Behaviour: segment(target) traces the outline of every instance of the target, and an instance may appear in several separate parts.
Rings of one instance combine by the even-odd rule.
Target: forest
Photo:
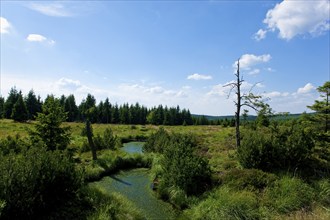
[[[329,103],[330,81],[326,81],[318,90],[320,97],[309,107],[314,114],[303,113],[299,117],[276,120],[268,104],[258,103],[259,111],[255,120],[246,120],[246,111],[242,114],[236,112],[235,119],[211,122],[205,117],[193,117],[189,110],[172,107],[159,106],[149,109],[137,103],[133,105],[125,104],[120,106],[111,104],[108,99],[97,104],[95,98],[89,94],[78,107],[73,95],[57,97],[50,95],[43,101],[31,90],[25,97],[13,87],[6,99],[0,98],[0,196],[0,219],[149,219],[130,199],[113,191],[109,192],[97,184],[106,177],[128,170],[139,168],[146,168],[152,188],[152,194],[169,205],[174,214],[167,218],[159,215],[159,219],[330,219],[330,108]],[[124,143],[131,141],[144,141],[141,154],[129,154],[121,150]],[[244,101],[250,101],[259,97],[250,95],[239,97]]]

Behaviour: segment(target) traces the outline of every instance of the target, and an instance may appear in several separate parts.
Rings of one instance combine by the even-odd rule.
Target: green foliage
[[[144,144],[143,149],[144,152],[148,152],[163,153],[168,145],[170,141],[170,136],[165,130],[162,126],[156,133],[151,134],[146,143]]]
[[[23,122],[27,120],[28,118],[28,112],[21,93],[19,93],[18,98],[16,102],[13,107],[12,111],[11,118],[18,122]]]
[[[113,133],[112,129],[109,127],[105,129],[102,136],[98,134],[94,137],[93,136],[93,141],[96,149],[99,150],[107,149],[114,150],[120,148],[122,145],[120,139],[116,136]],[[84,142],[82,148],[81,147],[81,152],[85,152],[90,150],[90,147],[88,143],[86,142]],[[82,134],[84,134],[86,129],[85,128],[82,132]]]
[[[254,169],[233,169],[229,171],[225,173],[225,174],[222,178],[222,183],[227,185],[234,189],[241,190],[245,189],[250,190],[258,190],[260,191],[269,186],[270,186],[278,179],[276,175],[267,173],[260,170]]]
[[[36,117],[38,112],[41,112],[42,104],[40,98],[40,96],[37,98],[33,90],[30,90],[28,94],[25,99],[26,106],[28,113],[28,119],[30,120],[34,120]]]
[[[308,161],[309,163],[312,151],[315,146],[313,139],[313,133],[309,132],[305,132],[304,127],[297,123],[292,123],[291,126],[275,127],[270,130],[264,129],[255,131],[247,129],[243,135],[242,145],[238,150],[238,159],[242,166],[246,168],[254,168],[264,170],[268,170],[281,169],[285,170],[290,169],[301,168],[309,166]]]
[[[69,95],[65,100],[64,107],[64,111],[67,112],[67,120],[68,122],[72,122],[78,119],[78,107],[77,107],[74,95]]]
[[[164,187],[168,188],[173,186],[184,191],[188,195],[194,195],[199,194],[206,190],[210,183],[210,170],[207,161],[203,158],[195,153],[196,143],[191,136],[187,135],[173,135],[169,144],[165,149],[162,164],[164,172],[162,175],[161,183],[160,187]]]
[[[19,94],[16,88],[17,87],[12,87],[10,91],[6,100],[4,104],[4,117],[9,119],[10,118],[11,118],[13,108],[18,99]]]
[[[0,97],[0,118],[1,120],[4,116],[5,109],[4,108],[5,99],[1,96]]]
[[[279,213],[287,213],[304,208],[308,208],[311,204],[315,195],[313,189],[309,185],[305,183],[301,180],[297,178],[283,177],[275,182],[273,187],[266,188],[263,200],[263,204],[269,208],[274,210]]]
[[[60,104],[59,100],[52,96],[48,96],[42,108],[42,113],[38,113],[37,119],[38,123],[35,126],[35,131],[31,131],[31,138],[34,143],[40,142],[44,143],[48,150],[53,150],[60,149],[62,150],[66,148],[70,142],[70,138],[69,127],[62,127],[61,124],[65,121],[67,116]]]
[[[270,118],[273,114],[272,115],[272,110],[269,106],[268,104],[264,104],[260,110],[259,109],[258,114],[256,120],[257,125],[261,127],[268,127],[270,124]]]
[[[330,179],[322,179],[317,182],[316,187],[315,187],[318,193],[317,194],[317,199],[321,204],[325,206],[330,207]]]
[[[6,201],[6,205],[3,210],[2,213],[4,219],[31,219],[48,215],[53,210],[65,201],[75,196],[77,191],[82,186],[83,180],[82,173],[78,171],[68,155],[59,151],[48,151],[44,148],[40,146],[36,146],[24,151],[18,155],[11,153],[6,156],[0,156],[0,200]]]
[[[128,155],[125,153],[117,151],[112,151],[106,150],[99,156],[97,160],[84,166],[84,169],[86,173],[85,177],[87,181],[92,181],[99,180],[103,177],[110,174],[114,173],[122,169],[142,168],[143,167],[147,168],[151,167],[152,161],[152,156],[138,154]]]
[[[215,191],[204,201],[203,201],[196,206],[185,212],[189,219],[213,220],[214,219],[247,219],[245,220],[254,219],[259,219],[260,217],[258,210],[258,200],[256,195],[252,192],[243,190],[244,191],[235,191],[227,187],[221,187]]]
[[[322,99],[323,100],[315,100],[315,103],[311,106],[307,107],[316,112],[311,119],[314,124],[315,128],[319,129],[319,131],[326,133],[329,131],[330,127],[330,107],[329,103],[330,89],[330,81],[326,81],[323,86],[318,87],[317,91],[318,90]]]
[[[17,135],[13,137],[11,136],[6,136],[8,137],[4,139],[0,139],[0,155],[7,155],[11,153],[13,153],[17,154],[27,147],[28,147],[29,143],[26,141],[20,138],[20,137],[17,133]]]
[[[84,189],[85,193],[85,199],[88,203],[91,208],[91,213],[87,217],[88,220],[109,220],[116,219],[120,220],[133,219],[140,220],[138,219],[143,219],[142,215],[136,208],[132,203],[122,196],[116,193],[110,194],[110,195],[103,190],[99,187],[95,186],[91,186]]]

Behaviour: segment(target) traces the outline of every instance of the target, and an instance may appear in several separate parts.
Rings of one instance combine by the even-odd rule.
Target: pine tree
[[[28,118],[28,112],[25,104],[23,100],[23,98],[21,92],[20,92],[18,96],[18,99],[14,105],[13,108],[11,116],[11,118],[18,122],[23,122],[27,120]]]

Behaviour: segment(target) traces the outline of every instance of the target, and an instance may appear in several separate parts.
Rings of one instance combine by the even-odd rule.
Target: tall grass
[[[186,211],[185,216],[190,219],[201,219],[205,220],[222,219],[259,219],[260,217],[258,210],[258,202],[256,194],[252,192],[244,190],[240,191],[236,191],[225,186],[214,191],[207,199],[203,201],[199,204],[191,209]]]
[[[95,186],[90,186],[85,189],[86,197],[87,201],[92,205],[91,214],[87,215],[87,220],[109,220],[116,219],[120,220],[135,219],[140,220],[138,219],[143,219],[142,215],[138,209],[128,200],[119,194],[115,193],[109,194],[100,187],[93,185]]]
[[[85,172],[85,177],[86,181],[94,181],[99,180],[103,177],[112,173],[114,173],[120,170],[126,169],[139,168],[143,167],[146,168],[150,168],[152,163],[152,156],[147,154],[146,155],[136,154],[129,154],[119,151],[103,150],[100,155],[96,161],[90,161],[77,165],[84,168]]]
[[[299,210],[303,208],[307,209],[311,207],[312,202],[315,197],[314,189],[305,183],[301,180],[297,178],[293,178],[286,176],[275,182],[273,187],[270,187],[265,190],[264,196],[262,200],[262,204],[277,213],[283,214]]]

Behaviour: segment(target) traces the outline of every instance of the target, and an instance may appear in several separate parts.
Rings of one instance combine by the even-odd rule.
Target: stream
[[[122,171],[116,174],[105,177],[101,180],[95,183],[102,187],[107,191],[112,192],[117,192],[124,196],[134,203],[137,208],[140,209],[142,214],[144,215],[145,219],[156,219],[162,220],[175,219],[175,213],[171,205],[161,200],[156,198],[151,188],[151,181],[149,177],[149,169],[141,168],[126,171]],[[136,153],[143,154],[142,149],[143,143],[139,142],[129,142],[131,143],[126,143],[122,149],[128,153]]]

